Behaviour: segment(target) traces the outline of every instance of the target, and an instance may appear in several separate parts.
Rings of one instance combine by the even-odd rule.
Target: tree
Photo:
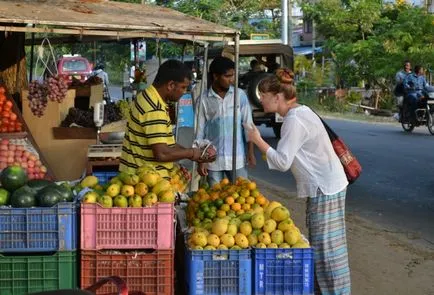
[[[348,0],[345,4],[338,0],[320,0],[319,3],[303,5],[304,13],[315,20],[318,30],[326,39],[325,47],[329,52],[335,64],[337,80],[336,85],[341,86],[352,86],[362,79],[380,87],[385,91],[391,92],[393,88],[393,78],[396,71],[400,69],[404,60],[409,59],[414,64],[421,64],[429,68],[434,66],[434,27],[434,16],[429,14],[422,10],[405,4],[393,5],[382,5],[378,0]]]
[[[280,10],[281,0],[258,0],[254,1],[250,0],[164,0],[146,0],[145,3],[152,3],[157,5],[169,7],[189,15],[197,17],[219,24],[235,28],[240,30],[242,39],[250,38],[250,34],[256,32],[267,33],[274,37],[280,36],[280,30],[279,26],[280,20]],[[248,23],[251,18],[269,16],[271,13],[271,22],[263,21],[257,28]],[[114,1],[133,3],[141,3],[141,0],[116,0]]]

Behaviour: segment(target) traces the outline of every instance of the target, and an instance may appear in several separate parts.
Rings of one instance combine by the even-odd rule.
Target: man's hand
[[[254,154],[255,153],[248,153],[247,157],[247,161],[248,165],[250,168],[254,168],[256,165],[256,158]]]
[[[215,161],[216,157],[216,155],[213,157],[207,159],[201,158],[202,152],[199,148],[192,148],[193,152],[193,156],[190,159],[190,160],[195,161],[199,163],[207,163]]]
[[[207,170],[208,165],[205,163],[200,163],[197,170],[200,176],[207,176],[208,174],[208,168]]]

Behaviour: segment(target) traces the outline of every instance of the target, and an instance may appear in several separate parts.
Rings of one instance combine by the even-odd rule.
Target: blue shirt
[[[398,84],[403,83],[406,77],[411,74],[411,72],[407,73],[406,71],[402,70],[398,72],[397,73],[395,77],[396,84]]]
[[[198,106],[198,116],[197,139],[208,139],[216,146],[217,152],[217,160],[208,164],[208,169],[212,171],[217,171],[232,170],[233,124],[234,88],[232,85],[223,99],[211,88],[199,98]],[[252,113],[247,96],[243,90],[239,89],[239,110],[237,118],[237,150],[236,169],[244,168],[246,161],[246,137],[243,126],[245,123],[249,125],[253,123],[252,117]]]
[[[408,75],[407,76],[404,80],[404,88],[407,90],[421,91],[428,88],[429,86],[424,76],[420,75],[417,75],[413,73]]]

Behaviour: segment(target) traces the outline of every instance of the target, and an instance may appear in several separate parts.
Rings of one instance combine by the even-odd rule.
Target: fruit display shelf
[[[16,113],[16,121],[20,123],[22,127],[20,132],[12,132],[8,133],[4,132],[0,133],[0,139],[13,140],[22,140],[20,139],[26,140],[27,146],[31,147],[32,151],[37,155],[38,159],[42,164],[43,166],[47,168],[47,172],[45,177],[48,179],[55,179],[54,174],[48,165],[46,160],[41,152],[28,127],[27,123],[32,123],[30,122],[25,122],[25,121],[20,110],[15,102],[13,98],[8,92],[5,86],[0,83],[0,89],[5,89],[3,94],[6,98],[6,99],[12,103],[12,110],[15,115]]]

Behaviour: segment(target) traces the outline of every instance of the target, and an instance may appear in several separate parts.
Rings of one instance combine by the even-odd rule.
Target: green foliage
[[[356,86],[361,79],[373,85],[381,87],[383,91],[393,91],[393,78],[395,74],[402,66],[404,60],[409,59],[413,65],[419,64],[432,69],[434,65],[434,16],[421,9],[404,4],[392,5],[381,5],[382,1],[374,0],[349,0],[343,3],[339,0],[321,0],[314,4],[303,4],[304,14],[315,20],[319,33],[327,39],[325,46],[330,53],[335,66],[336,76],[336,86],[341,87]]]
[[[297,83],[298,87],[307,88],[307,89],[317,87],[325,86],[329,86],[333,85],[332,76],[332,70],[333,66],[330,61],[325,61],[324,64],[318,63],[314,64],[314,61],[307,59],[304,55],[300,55],[295,57],[294,64],[294,72],[299,78]]]

